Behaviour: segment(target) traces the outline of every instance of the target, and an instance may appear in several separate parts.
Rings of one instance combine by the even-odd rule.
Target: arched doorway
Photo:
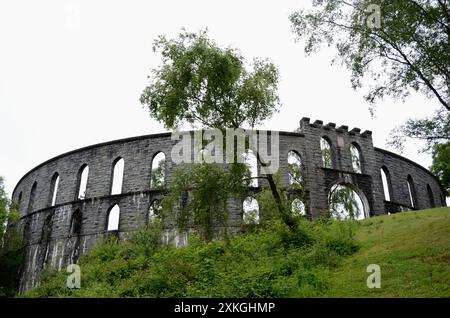
[[[336,183],[331,188],[328,195],[329,214],[332,218],[340,220],[362,220],[368,218],[370,215],[370,207],[367,199],[363,192],[359,188],[352,184],[348,183]]]

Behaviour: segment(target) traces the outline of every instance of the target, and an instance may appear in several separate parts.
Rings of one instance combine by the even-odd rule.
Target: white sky
[[[150,68],[158,66],[161,58],[151,50],[153,38],[161,34],[173,36],[183,27],[190,31],[208,28],[210,36],[220,44],[238,48],[246,58],[267,57],[279,67],[281,79],[279,93],[283,105],[280,112],[260,128],[291,131],[297,128],[299,120],[304,116],[329,122],[372,130],[375,146],[384,148],[390,130],[410,117],[419,117],[432,114],[437,101],[415,95],[404,103],[388,99],[378,105],[375,119],[371,117],[362,92],[354,92],[350,85],[348,71],[338,66],[329,66],[335,51],[326,49],[311,57],[305,57],[302,43],[296,43],[288,18],[290,13],[307,5],[310,1],[292,0],[272,1],[250,0],[210,1],[206,0],[122,1],[3,0],[0,4],[0,134],[2,141],[0,156],[0,174],[6,178],[6,191],[11,194],[15,185],[22,176],[36,165],[61,153],[92,144],[116,139],[165,131],[163,126],[150,118],[139,102],[140,94],[146,85]],[[403,155],[427,167],[432,163],[430,155],[416,153],[419,146],[410,143]]]

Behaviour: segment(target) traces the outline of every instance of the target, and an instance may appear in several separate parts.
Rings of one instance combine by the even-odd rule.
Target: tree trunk
[[[272,174],[267,174],[266,176],[268,181],[271,192],[274,199],[283,222],[292,230],[296,230],[296,224],[292,217],[290,216],[286,210],[283,205],[282,200],[275,183]],[[266,163],[262,162],[258,152],[256,152],[256,156],[258,161],[263,167],[268,165]]]

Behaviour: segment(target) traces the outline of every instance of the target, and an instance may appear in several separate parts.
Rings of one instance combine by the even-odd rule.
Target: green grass
[[[313,222],[301,221],[298,230],[293,233],[277,221],[252,229],[241,235],[225,240],[205,243],[192,236],[190,246],[178,249],[168,246],[158,246],[159,233],[142,231],[131,241],[116,243],[101,243],[81,259],[81,289],[70,290],[66,286],[67,274],[47,272],[42,278],[43,284],[29,292],[25,297],[450,297],[450,207],[377,217],[358,222],[320,221]],[[365,271],[369,264],[378,264],[381,268],[381,289],[369,289],[366,285],[367,278],[370,274]]]
[[[433,209],[377,217],[360,222],[356,231],[355,239],[360,248],[358,252],[343,260],[342,264],[331,273],[331,288],[322,296],[329,297],[450,297],[450,208],[437,208]],[[365,272],[368,264],[378,264],[381,269],[381,289],[369,289],[366,284],[366,280],[370,273]]]

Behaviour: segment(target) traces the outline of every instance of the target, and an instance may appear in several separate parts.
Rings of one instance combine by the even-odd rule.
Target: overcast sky
[[[157,35],[175,36],[182,26],[192,32],[208,27],[210,36],[223,46],[230,45],[239,49],[245,58],[261,57],[268,58],[279,67],[280,77],[279,94],[283,105],[280,112],[260,128],[291,131],[297,128],[303,116],[343,125],[373,131],[374,145],[388,149],[385,144],[390,130],[410,117],[420,117],[433,114],[437,100],[428,100],[420,95],[411,96],[405,103],[388,99],[378,104],[375,117],[371,117],[368,106],[362,97],[364,92],[351,89],[348,70],[329,64],[335,52],[327,48],[312,57],[305,57],[302,43],[296,43],[287,17],[294,11],[309,4],[308,0],[283,0],[279,1],[243,0],[214,1],[208,0],[120,1],[2,0],[0,4],[0,133],[2,140],[0,156],[0,175],[6,177],[6,190],[11,195],[15,185],[23,175],[39,163],[65,152],[96,143],[128,137],[165,131],[163,126],[150,118],[139,102],[140,94],[146,85],[149,70],[160,64],[160,56],[152,51],[152,43]],[[410,143],[403,155],[427,167],[431,164],[431,155],[416,153],[420,145]]]

